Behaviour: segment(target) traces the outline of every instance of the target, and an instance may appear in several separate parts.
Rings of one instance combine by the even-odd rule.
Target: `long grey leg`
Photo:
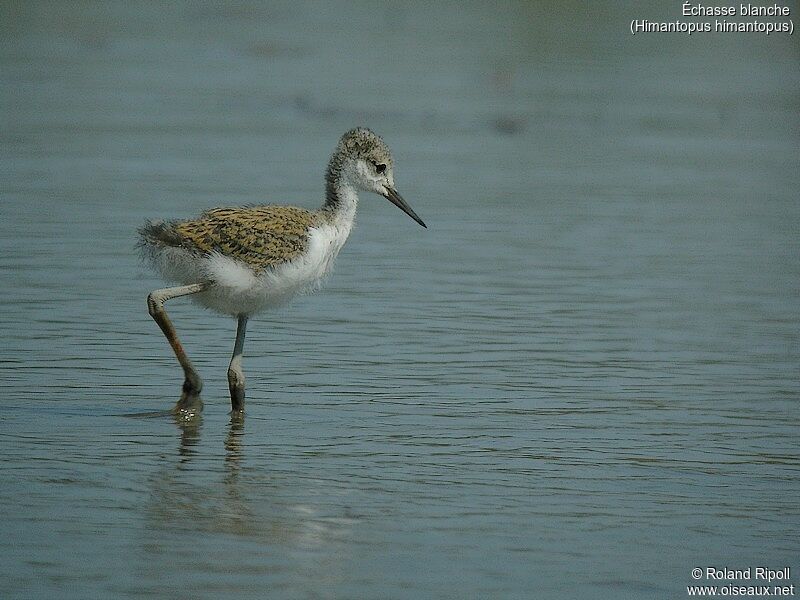
[[[150,293],[147,300],[149,313],[159,326],[170,344],[184,372],[185,378],[182,395],[176,407],[179,411],[190,404],[195,404],[199,401],[198,397],[202,388],[202,381],[199,375],[192,365],[179,340],[176,332],[164,308],[164,304],[167,300],[177,297],[189,295],[201,292],[208,288],[210,284],[206,283],[199,283],[189,285],[156,290]]]
[[[244,409],[245,385],[245,377],[242,368],[242,358],[246,327],[248,316],[240,314],[238,316],[237,331],[233,354],[228,371],[228,380],[231,397],[232,413],[241,413]]]

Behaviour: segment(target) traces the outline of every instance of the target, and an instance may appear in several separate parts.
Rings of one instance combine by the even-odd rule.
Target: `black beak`
[[[386,187],[383,195],[391,202],[402,210],[409,216],[424,228],[428,228],[425,224],[394,188]]]

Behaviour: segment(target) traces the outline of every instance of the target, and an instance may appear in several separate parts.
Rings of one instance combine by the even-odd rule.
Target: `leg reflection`
[[[225,461],[226,472],[223,478],[223,483],[225,491],[225,529],[231,533],[242,535],[252,535],[254,519],[252,507],[242,489],[240,479],[243,457],[244,421],[243,413],[236,411],[232,416],[224,444],[226,452]]]
[[[179,454],[181,464],[188,462],[196,453],[196,447],[200,440],[200,433],[202,422],[202,418],[199,414],[189,418],[182,414],[175,414],[174,419],[181,432],[180,437]]]
[[[242,457],[242,444],[244,429],[244,414],[238,411],[231,414],[231,418],[228,432],[225,439],[224,445],[226,452],[226,456],[225,461],[228,468],[229,474],[239,470]]]

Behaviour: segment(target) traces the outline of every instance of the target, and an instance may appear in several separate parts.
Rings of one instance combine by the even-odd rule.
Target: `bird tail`
[[[136,246],[140,253],[142,259],[152,261],[166,248],[182,246],[182,241],[179,235],[175,230],[173,223],[160,220],[154,221],[147,220],[144,225],[138,228],[139,239]]]
[[[141,248],[154,246],[159,247],[175,247],[181,245],[181,237],[176,231],[173,223],[167,222],[161,220],[153,221],[147,221],[137,230],[140,237],[137,247]]]

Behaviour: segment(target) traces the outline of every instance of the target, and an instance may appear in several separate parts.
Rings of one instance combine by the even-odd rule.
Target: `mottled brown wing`
[[[181,246],[192,248],[205,253],[216,251],[222,254],[239,260],[258,270],[277,265],[295,258],[306,250],[308,242],[308,229],[317,224],[315,214],[305,209],[286,206],[260,206],[241,208],[218,208],[207,211],[198,219],[175,223],[172,228],[177,237],[181,240]]]

